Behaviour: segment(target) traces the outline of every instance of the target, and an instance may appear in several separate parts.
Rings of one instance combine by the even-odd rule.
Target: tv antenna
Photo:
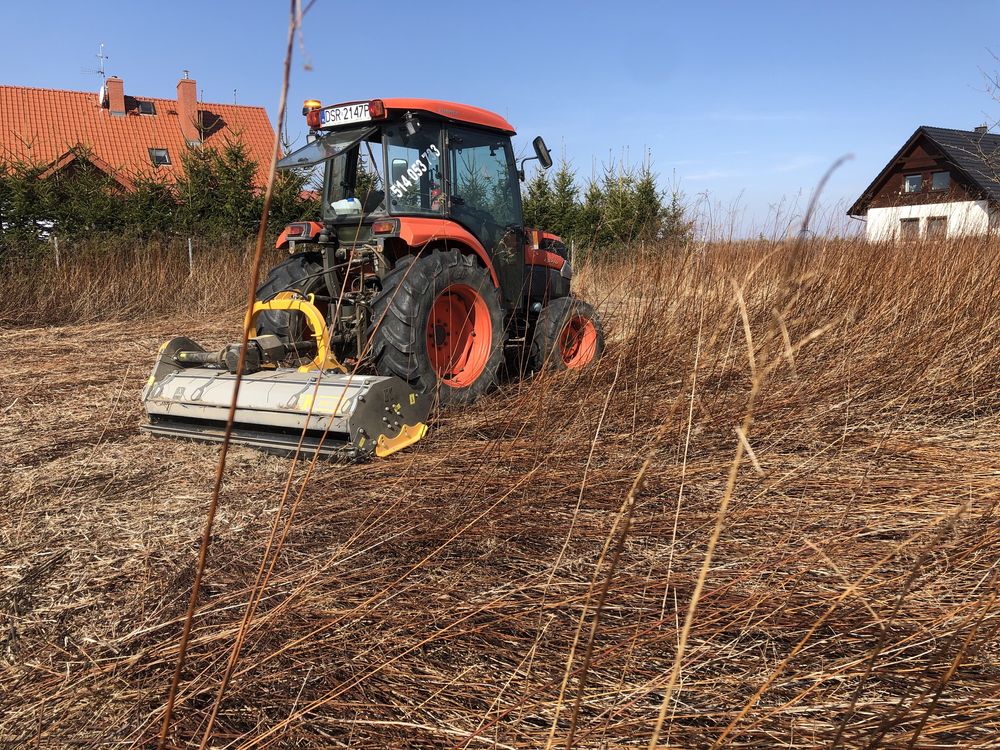
[[[105,44],[101,43],[99,46],[99,52],[96,56],[99,61],[97,69],[81,68],[81,72],[99,75],[103,81],[107,79],[105,62],[110,59],[104,52]]]

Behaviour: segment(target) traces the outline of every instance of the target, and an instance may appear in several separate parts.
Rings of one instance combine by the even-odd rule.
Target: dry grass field
[[[804,245],[745,243],[658,254],[635,249],[612,267],[586,269],[578,292],[599,303],[610,336],[606,356],[593,369],[508,384],[474,407],[439,413],[429,436],[413,449],[369,465],[317,465],[232,449],[170,739],[172,747],[197,747],[270,539],[282,539],[214,724],[210,747],[618,748],[648,746],[660,719],[659,746],[681,748],[988,748],[1000,745],[1000,607],[998,593],[1000,470],[1000,245],[983,240],[890,248],[818,239]],[[235,334],[246,275],[240,258],[199,260],[189,280],[185,256],[137,252],[108,261],[82,255],[52,268],[7,274],[0,315],[0,589],[0,748],[149,747],[156,739],[175,660],[219,448],[141,436],[139,392],[159,342],[175,333],[218,344]]]

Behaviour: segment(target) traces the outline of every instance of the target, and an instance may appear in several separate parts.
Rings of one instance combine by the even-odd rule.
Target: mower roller
[[[300,450],[332,456],[387,456],[423,438],[431,405],[467,404],[490,390],[502,378],[549,369],[577,369],[590,365],[603,353],[604,333],[595,309],[571,294],[572,271],[565,244],[556,235],[524,226],[520,194],[525,162],[536,158],[546,170],[553,163],[542,138],[533,139],[534,156],[516,161],[511,141],[514,129],[503,117],[476,107],[428,99],[377,99],[323,107],[318,100],[306,100],[302,111],[310,130],[306,145],[281,159],[279,169],[323,169],[319,220],[290,223],[279,235],[275,248],[288,253],[256,291],[257,301],[245,323],[249,336],[232,430],[232,441],[286,454]],[[210,352],[183,336],[164,343],[143,395],[149,421],[144,430],[160,435],[220,441],[225,433],[241,354],[237,343]]]

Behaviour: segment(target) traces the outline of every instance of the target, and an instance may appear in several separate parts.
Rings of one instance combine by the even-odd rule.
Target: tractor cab
[[[572,271],[559,237],[524,227],[519,182],[524,177],[511,148],[512,127],[502,117],[477,107],[423,99],[377,99],[325,107],[312,99],[303,106],[310,132],[307,144],[278,162],[281,169],[322,169],[322,220],[291,223],[279,236],[276,248],[289,250],[289,256],[272,267],[256,294],[243,342],[209,352],[184,336],[165,342],[143,395],[151,433],[209,440],[231,440],[271,450],[295,453],[305,449],[324,455],[387,456],[423,438],[431,405],[468,404],[491,390],[503,378],[546,369],[579,369],[592,364],[603,352],[604,334],[595,308],[570,293]],[[534,139],[535,156],[546,169],[552,162],[541,138]]]
[[[306,101],[303,110],[310,129],[308,144],[280,160],[279,169],[315,168],[322,164],[322,222],[343,242],[366,241],[375,236],[381,238],[423,236],[428,230],[449,238],[441,221],[456,224],[472,236],[493,264],[508,305],[517,304],[523,282],[524,227],[519,181],[522,174],[510,143],[515,130],[504,118],[480,108],[454,103],[420,99],[379,99],[324,107],[316,100]],[[535,138],[536,157],[547,168],[552,162],[542,138]]]
[[[410,99],[375,100],[322,108],[317,100],[306,101],[303,111],[310,129],[308,144],[280,160],[278,169],[310,168],[324,163],[322,213],[325,222],[340,223],[376,216],[401,216],[446,217],[475,223],[485,221],[505,226],[522,224],[518,179],[520,174],[509,138],[516,132],[502,117],[475,107],[432,100]],[[535,139],[536,156],[547,168],[552,162],[542,139]]]

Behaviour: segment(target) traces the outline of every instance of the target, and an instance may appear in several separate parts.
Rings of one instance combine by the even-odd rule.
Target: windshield
[[[384,130],[384,143],[389,184],[388,188],[391,214],[440,214],[444,207],[441,167],[441,126],[433,121],[418,121],[414,119],[409,127],[405,124],[389,125]]]
[[[362,139],[378,129],[368,127],[326,134],[281,159],[277,164],[277,169],[307,168],[342,154]]]
[[[386,214],[383,173],[384,165],[381,129],[373,128],[366,131],[364,137],[326,163],[323,186],[323,218],[327,221],[335,221],[339,219],[356,219],[364,215]]]
[[[278,166],[283,169],[313,168],[321,163],[325,166],[322,178],[322,212],[324,221],[357,219],[371,215],[399,214],[438,215],[444,211],[443,183],[441,169],[441,125],[433,120],[420,121],[412,120],[409,127],[402,122],[327,133],[282,159]]]
[[[322,195],[322,214],[324,220],[333,221],[342,218],[354,218],[380,210],[384,211],[380,171],[382,167],[380,127],[369,126],[320,134],[316,139],[280,160],[276,166],[280,169],[301,169],[312,170],[315,177],[315,166],[324,164]]]

